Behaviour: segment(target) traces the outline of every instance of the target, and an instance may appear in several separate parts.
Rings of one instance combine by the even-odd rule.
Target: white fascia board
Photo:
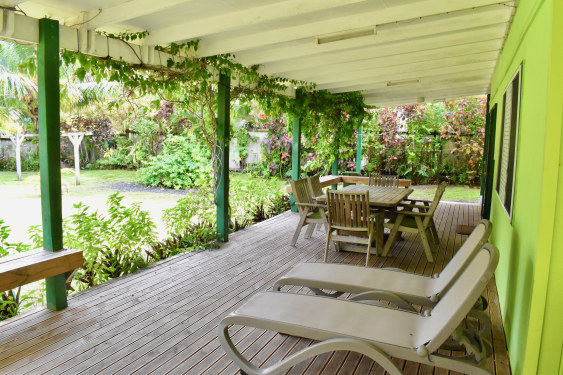
[[[142,63],[145,65],[152,65],[166,68],[168,59],[173,58],[177,62],[176,57],[167,53],[156,51],[152,48],[129,43],[97,34],[92,30],[78,30],[78,29],[60,25],[59,28],[59,42],[60,48],[99,57],[108,57],[117,61],[122,61],[129,64],[136,65]],[[29,17],[6,10],[2,10],[3,19],[6,21],[0,31],[0,38],[12,40],[20,42],[37,44],[39,40],[39,34],[38,19]]]

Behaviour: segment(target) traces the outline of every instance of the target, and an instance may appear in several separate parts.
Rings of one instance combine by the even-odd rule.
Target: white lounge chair
[[[302,361],[323,353],[341,350],[358,352],[374,360],[390,374],[397,375],[402,373],[390,356],[398,358],[474,375],[492,374],[485,364],[490,351],[490,344],[480,336],[476,328],[465,319],[491,278],[498,262],[498,251],[490,244],[485,244],[428,315],[422,315],[402,310],[331,298],[298,294],[271,292],[262,292],[255,295],[235,311],[231,313],[220,322],[218,336],[223,348],[241,370],[242,374],[262,375],[280,373]],[[229,335],[229,329],[232,325],[247,326],[315,340],[319,342],[294,354],[267,368],[261,369],[247,361],[234,345]],[[449,356],[438,353],[438,349],[451,337],[465,346],[468,355],[464,357]]]
[[[361,266],[325,263],[301,263],[296,265],[285,275],[274,283],[274,290],[279,292],[282,287],[287,285],[307,287],[319,295],[333,297],[338,297],[344,293],[358,294],[351,299],[360,300],[376,300],[381,299],[389,301],[404,309],[411,309],[410,304],[433,306],[456,279],[483,244],[487,241],[493,225],[487,220],[482,219],[441,273],[437,274],[432,277],[409,273],[396,269],[369,268]],[[321,289],[336,291],[332,293],[325,292]]]

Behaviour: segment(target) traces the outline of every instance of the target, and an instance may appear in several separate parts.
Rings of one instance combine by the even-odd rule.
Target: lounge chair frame
[[[397,375],[403,373],[389,357],[398,358],[469,374],[488,375],[493,374],[486,366],[486,359],[490,352],[490,343],[480,337],[479,332],[468,324],[466,317],[490,280],[498,263],[498,251],[490,244],[485,244],[433,310],[425,316],[405,311],[324,297],[274,292],[262,292],[255,295],[248,301],[221,321],[219,325],[219,339],[223,348],[240,368],[242,374],[262,375],[279,373],[305,360],[320,354],[340,350],[354,351],[365,355],[377,362],[390,374]],[[258,368],[243,357],[233,343],[229,335],[229,328],[233,325],[247,326],[315,340],[317,343],[298,352],[268,368]],[[468,355],[464,357],[447,356],[437,353],[450,337],[465,346]]]
[[[354,300],[385,300],[393,303],[401,308],[412,310],[411,304],[433,307],[450,287],[478,251],[487,241],[492,230],[492,224],[487,219],[482,219],[445,267],[442,272],[431,277],[410,273],[394,268],[369,268],[345,264],[309,263],[300,263],[294,266],[290,271],[275,282],[273,289],[279,292],[283,286],[304,286],[321,296],[339,297],[344,293],[351,293]]]

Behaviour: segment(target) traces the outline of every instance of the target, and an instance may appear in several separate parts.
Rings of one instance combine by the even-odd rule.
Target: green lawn
[[[442,200],[460,201],[477,202],[480,194],[480,189],[466,186],[448,186],[442,198]],[[436,186],[412,186],[416,190],[409,196],[423,198],[430,200],[432,200],[436,191]]]
[[[106,211],[106,201],[108,196],[118,191],[125,197],[123,203],[128,205],[135,202],[141,202],[142,209],[147,210],[155,222],[158,232],[164,235],[165,229],[161,219],[162,210],[175,206],[177,201],[184,194],[177,194],[171,189],[145,189],[141,186],[137,187],[135,183],[135,171],[123,170],[87,170],[81,171],[81,185],[75,185],[75,177],[72,170],[64,169],[62,175],[62,192],[63,218],[71,215],[74,211],[73,205],[80,202],[102,212]],[[27,233],[28,226],[41,224],[40,181],[39,172],[22,172],[22,181],[18,181],[15,172],[0,171],[0,194],[2,205],[0,216],[12,230],[10,238],[11,242],[22,241],[28,244]],[[256,179],[248,174],[236,173],[230,173],[232,183],[242,187],[251,185]],[[285,189],[286,182],[276,178],[270,178],[267,184],[267,189]]]

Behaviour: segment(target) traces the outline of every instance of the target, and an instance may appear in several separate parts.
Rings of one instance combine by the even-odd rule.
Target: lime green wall
[[[563,161],[561,132],[563,111],[561,97],[563,60],[562,56],[563,12],[561,0],[521,0],[493,77],[491,87],[491,102],[498,105],[497,131],[495,148],[498,156],[500,138],[503,92],[521,63],[522,65],[522,85],[513,217],[510,222],[497,196],[493,193],[491,220],[494,224],[492,240],[502,253],[496,275],[501,307],[513,374],[554,374],[560,366],[562,335],[561,323],[556,322],[562,317],[563,274],[562,251],[555,251],[557,244],[561,244],[563,234],[555,230],[561,223],[562,202],[563,186],[559,181],[563,176],[559,171]]]
[[[552,13],[552,37],[548,99],[546,146],[545,154],[549,159],[544,169],[546,183],[552,184],[555,194],[552,201],[544,203],[546,207],[551,205],[553,211],[553,220],[548,220],[550,216],[546,213],[545,226],[540,234],[540,240],[538,244],[538,258],[536,272],[548,274],[547,283],[543,285],[539,284],[534,286],[532,305],[532,318],[538,318],[530,326],[534,328],[541,325],[539,332],[533,333],[530,329],[530,336],[535,335],[540,342],[538,359],[532,358],[525,362],[525,372],[530,373],[537,369],[537,374],[547,374],[556,373],[558,368],[560,373],[563,366],[562,360],[563,346],[563,325],[561,321],[563,314],[563,234],[561,230],[556,230],[563,228],[563,139],[562,135],[563,119],[563,1],[554,1],[554,7]]]

